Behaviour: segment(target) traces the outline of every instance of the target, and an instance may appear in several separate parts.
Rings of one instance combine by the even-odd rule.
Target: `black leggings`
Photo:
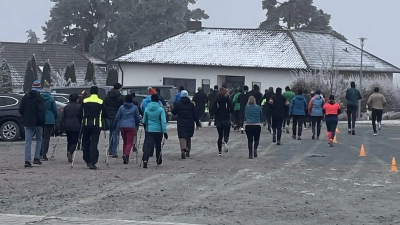
[[[253,149],[253,140],[254,142],[254,151],[256,151],[258,147],[259,143],[260,136],[261,132],[261,126],[259,125],[246,125],[246,127],[245,128],[248,141],[248,147],[250,155]]]
[[[70,152],[71,156],[73,154],[77,146],[76,145],[78,144],[80,132],[78,131],[66,131],[67,139],[67,152]]]
[[[281,139],[282,131],[282,127],[284,123],[285,118],[283,117],[272,117],[272,125],[273,135],[277,135],[277,140],[280,141]]]
[[[382,121],[383,110],[377,109],[372,109],[372,121],[373,131],[376,133],[377,132],[376,127],[376,120],[378,123]]]
[[[357,106],[348,104],[347,107],[348,126],[348,129],[353,129],[355,128],[356,116],[358,108]]]
[[[228,143],[229,139],[230,130],[231,126],[230,121],[225,121],[221,123],[217,123],[218,139],[217,143],[218,147],[218,151],[221,152],[222,150],[222,143]]]
[[[338,123],[338,118],[336,117],[332,118],[326,118],[326,124],[328,136],[328,140],[330,139],[334,139],[336,131],[336,130]]]
[[[302,134],[302,128],[303,122],[305,118],[305,116],[303,115],[293,115],[293,126],[292,128],[293,136],[296,136],[296,128],[298,128],[297,131],[297,135],[300,137]]]
[[[311,116],[312,126],[312,133],[314,136],[316,133],[318,138],[319,137],[321,132],[321,121],[323,116]],[[317,125],[317,132],[315,132],[315,128]]]
[[[161,153],[163,133],[159,132],[146,132],[143,146],[144,152],[142,159],[144,162],[148,162],[149,158],[154,150],[154,146],[155,146],[156,152],[156,160],[158,164],[161,164],[162,162]]]

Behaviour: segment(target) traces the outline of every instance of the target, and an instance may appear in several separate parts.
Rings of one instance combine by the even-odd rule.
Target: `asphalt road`
[[[290,134],[284,134],[281,147],[271,143],[272,137],[264,128],[257,158],[248,160],[247,142],[246,137],[236,132],[231,133],[229,152],[220,157],[217,156],[216,140],[217,133],[215,128],[205,127],[195,133],[191,158],[181,161],[176,132],[174,128],[169,129],[170,139],[166,141],[163,152],[164,164],[156,170],[154,157],[149,164],[149,169],[139,168],[141,153],[137,164],[135,162],[135,155],[131,154],[131,164],[122,165],[122,159],[110,159],[109,168],[104,163],[104,137],[99,145],[101,155],[98,171],[91,171],[86,168],[79,152],[75,166],[72,170],[66,160],[66,138],[61,138],[55,155],[55,159],[30,169],[23,169],[24,158],[23,141],[14,143],[0,142],[0,219],[2,214],[28,215],[82,218],[89,219],[115,219],[165,223],[210,224],[399,224],[400,179],[397,173],[390,172],[392,156],[400,161],[399,140],[399,126],[384,126],[378,136],[373,136],[371,126],[367,125],[359,125],[356,136],[347,135],[345,125],[339,125],[338,144],[332,148],[328,146],[325,137],[320,140],[311,140],[311,130],[305,130],[301,141],[293,140]],[[360,150],[362,143],[365,147],[366,157],[359,157]],[[44,219],[34,224],[49,224]],[[52,144],[57,140],[52,138]]]

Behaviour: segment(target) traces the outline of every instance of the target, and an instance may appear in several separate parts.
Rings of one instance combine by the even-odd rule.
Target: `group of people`
[[[231,92],[224,86],[220,87],[216,85],[207,96],[201,87],[191,100],[188,93],[182,86],[175,97],[172,114],[177,115],[177,128],[181,154],[181,160],[190,157],[191,147],[191,139],[194,134],[194,130],[201,128],[201,120],[207,106],[210,116],[209,127],[213,121],[218,133],[217,146],[219,156],[228,151],[229,136],[232,125],[237,132],[246,133],[248,142],[249,158],[257,157],[262,125],[268,125],[268,129],[272,134],[272,142],[281,145],[282,133],[284,129],[289,133],[290,120],[293,119],[292,134],[293,139],[301,140],[303,124],[311,123],[312,133],[312,139],[319,139],[321,132],[321,121],[325,119],[327,130],[327,137],[328,143],[332,148],[341,107],[335,100],[335,96],[331,95],[326,99],[318,89],[309,96],[305,90],[298,89],[296,94],[286,87],[284,92],[278,87],[275,92],[270,88],[262,95],[257,84],[250,92],[247,85],[241,90],[235,86]],[[69,98],[69,103],[63,110],[62,120],[67,137],[67,156],[69,163],[73,162],[75,150],[80,148],[80,140],[82,140],[83,159],[89,169],[97,169],[96,165],[99,157],[98,145],[101,131],[110,130],[108,155],[118,159],[119,135],[123,141],[122,158],[124,164],[129,164],[130,152],[137,152],[137,140],[140,125],[142,123],[145,136],[143,144],[142,168],[147,168],[150,157],[156,152],[156,162],[159,167],[162,163],[162,139],[168,139],[166,113],[164,108],[165,102],[157,89],[148,88],[148,96],[139,104],[135,99],[135,94],[128,94],[124,97],[120,92],[123,86],[117,82],[104,100],[98,97],[98,87],[93,85],[90,89],[90,95],[72,93]],[[49,84],[45,84],[42,89],[39,81],[34,81],[31,91],[22,98],[19,111],[22,116],[25,130],[25,167],[31,167],[31,145],[34,134],[36,135],[36,149],[33,163],[41,165],[41,160],[47,160],[50,136],[57,117],[57,108],[53,97],[51,97]],[[351,81],[351,86],[346,92],[348,123],[348,130],[349,134],[355,135],[355,127],[356,113],[361,94],[355,87],[355,83]],[[374,93],[369,98],[367,102],[372,111],[372,120],[374,135],[377,135],[376,120],[378,121],[378,130],[380,130],[385,97],[379,93],[379,88],[375,88]]]

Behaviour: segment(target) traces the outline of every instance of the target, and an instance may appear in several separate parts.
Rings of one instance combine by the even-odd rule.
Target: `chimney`
[[[202,22],[200,21],[187,21],[187,30],[190,32],[195,32],[202,29]]]

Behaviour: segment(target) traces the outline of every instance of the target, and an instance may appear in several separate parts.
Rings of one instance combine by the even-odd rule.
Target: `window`
[[[18,104],[18,100],[12,97],[2,96],[0,96],[0,107],[5,107],[12,106]]]
[[[210,84],[210,80],[208,79],[202,79],[202,86],[203,90],[207,95],[210,91],[210,87],[211,89]]]
[[[188,92],[190,96],[193,96],[195,94],[196,90],[196,79],[191,79],[173,78],[164,78],[163,84],[166,85],[172,85],[178,88],[178,90],[180,86],[183,86]]]
[[[259,86],[259,90],[261,90],[261,82],[252,82],[252,86],[251,89],[253,89],[254,85],[258,85]]]

